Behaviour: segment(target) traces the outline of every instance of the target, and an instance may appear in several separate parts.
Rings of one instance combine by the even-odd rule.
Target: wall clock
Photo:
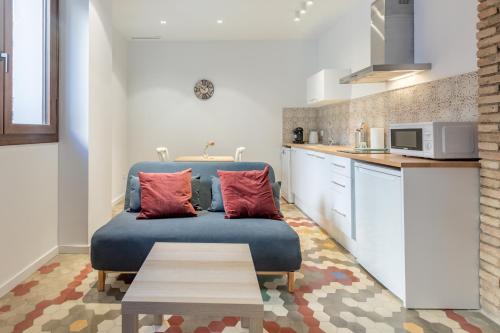
[[[211,98],[214,94],[215,88],[214,90],[214,85],[211,81],[206,79],[202,79],[196,83],[194,88],[194,92],[197,97],[202,100],[207,100]]]

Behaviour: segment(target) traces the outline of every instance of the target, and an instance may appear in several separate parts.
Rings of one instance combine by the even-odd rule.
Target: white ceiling
[[[309,8],[307,14],[303,16],[301,22],[294,22],[295,11],[299,9],[302,1],[298,0],[113,0],[114,22],[116,28],[129,38],[136,37],[149,37],[158,36],[165,40],[268,40],[301,39],[312,38],[335,20],[337,16],[342,14],[352,0],[316,0],[314,5]],[[222,19],[225,23],[217,24],[217,19]],[[165,20],[167,24],[161,25],[160,20]]]

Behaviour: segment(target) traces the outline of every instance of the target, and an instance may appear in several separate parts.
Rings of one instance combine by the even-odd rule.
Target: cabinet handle
[[[306,154],[311,157],[312,157],[318,158],[323,160],[326,158],[324,157],[312,154],[308,154],[310,153]]]
[[[347,167],[345,165],[341,165],[336,163],[332,163],[332,165],[336,167],[343,168],[345,169]]]
[[[347,218],[347,215],[342,213],[336,209],[334,207],[333,211],[339,215],[340,215],[345,218],[346,216]]]
[[[346,185],[338,183],[339,182],[332,181],[333,184],[343,188],[346,188]]]

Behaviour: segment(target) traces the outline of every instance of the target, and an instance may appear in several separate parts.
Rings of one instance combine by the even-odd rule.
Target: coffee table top
[[[204,305],[224,306],[243,305],[250,311],[262,309],[263,303],[249,247],[247,244],[215,244],[193,243],[156,243],[129,288],[122,301],[122,305],[138,306],[142,304],[174,304],[179,306]]]

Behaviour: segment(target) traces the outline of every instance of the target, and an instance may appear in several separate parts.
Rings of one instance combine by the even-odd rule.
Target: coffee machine
[[[304,144],[304,129],[300,127],[293,129],[294,139],[293,143],[296,144]]]

